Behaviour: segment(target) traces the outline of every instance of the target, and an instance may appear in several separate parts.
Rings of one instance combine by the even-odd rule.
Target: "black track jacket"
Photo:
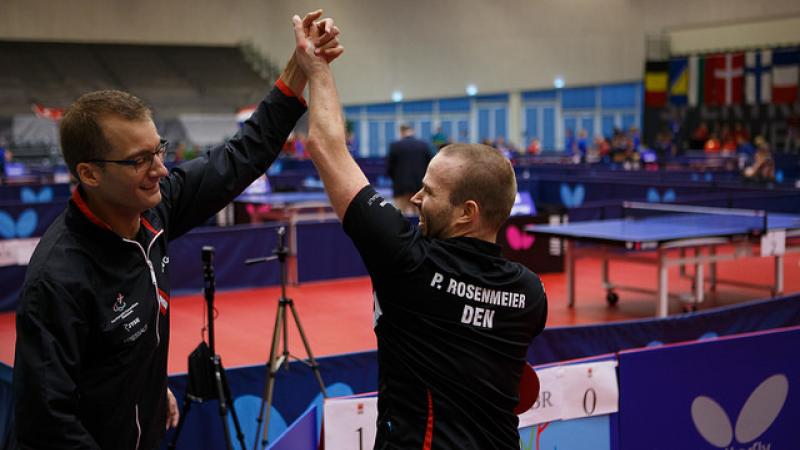
[[[169,273],[168,242],[186,233],[229,203],[265,170],[278,155],[287,136],[306,108],[280,80],[235,137],[199,158],[176,167],[160,183],[162,203],[141,215],[141,228],[135,240],[122,239],[91,213],[77,188],[65,212],[60,215],[42,237],[30,261],[17,312],[17,335],[14,375],[17,439],[23,448],[50,449],[156,449],[165,432],[166,416],[167,360],[169,333]]]

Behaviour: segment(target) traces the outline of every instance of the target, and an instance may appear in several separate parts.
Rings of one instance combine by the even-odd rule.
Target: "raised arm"
[[[358,192],[370,183],[348,151],[345,138],[345,126],[333,75],[328,64],[329,60],[339,55],[343,50],[341,46],[328,47],[319,42],[318,29],[312,28],[310,34],[305,33],[304,22],[297,16],[293,16],[293,21],[296,40],[296,47],[294,59],[308,79],[309,91],[309,131],[306,147],[321,178],[337,216],[342,220],[349,204]]]

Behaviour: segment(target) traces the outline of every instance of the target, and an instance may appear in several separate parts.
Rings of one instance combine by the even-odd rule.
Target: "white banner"
[[[375,440],[377,415],[377,396],[359,397],[329,398],[324,401],[324,411],[323,416],[325,446],[326,450],[363,450],[372,449]]]
[[[617,361],[605,361],[564,366],[563,374],[558,381],[562,396],[563,403],[561,420],[588,417],[613,413],[618,411],[619,395],[616,371]]]
[[[617,360],[566,365],[536,370],[540,383],[539,397],[531,409],[519,416],[519,428],[524,428],[534,425],[559,420],[566,420],[614,413],[618,411],[619,395],[616,372]],[[371,397],[350,397],[326,399],[324,403],[324,429],[325,449],[330,450],[372,449],[376,432],[375,426],[377,417],[377,397]]]

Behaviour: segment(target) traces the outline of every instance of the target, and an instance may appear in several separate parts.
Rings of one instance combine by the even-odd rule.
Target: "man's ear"
[[[96,166],[92,164],[83,162],[76,165],[76,170],[80,183],[90,187],[97,187],[100,182],[102,177],[101,170]]]
[[[468,200],[462,204],[461,209],[462,211],[460,215],[457,220],[460,223],[473,223],[477,221],[480,213],[480,208],[478,204],[473,200]]]

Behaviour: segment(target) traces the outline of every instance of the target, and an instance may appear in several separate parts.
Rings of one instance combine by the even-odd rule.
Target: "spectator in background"
[[[763,184],[771,183],[775,181],[775,163],[769,145],[762,136],[757,136],[755,142],[757,149],[754,158],[753,163],[745,168],[743,172],[743,178],[745,182],[751,182]]]
[[[672,157],[676,156],[676,148],[672,138],[672,134],[669,130],[663,129],[656,137],[653,150],[655,151],[658,166],[661,170],[666,166],[666,162]]]
[[[586,163],[587,159],[587,154],[589,146],[588,137],[587,133],[585,129],[581,129],[579,132],[577,141],[575,146],[577,150],[575,154],[578,158],[577,162],[582,163]]]
[[[601,162],[607,163],[610,161],[611,147],[609,141],[602,136],[598,135],[594,139],[594,144],[597,156]]]
[[[743,135],[737,136],[737,153],[739,156],[739,165],[740,169],[749,164],[753,161],[756,150],[755,146],[747,139]]]
[[[575,155],[577,150],[577,143],[572,129],[567,129],[565,132],[565,152],[569,155]]]
[[[346,145],[351,155],[356,159],[359,155],[359,149],[358,142],[355,138],[354,133],[350,129],[346,129]]]
[[[736,122],[734,126],[733,132],[735,141],[739,142],[741,140],[750,141],[750,134],[742,122]]]
[[[437,127],[436,132],[431,138],[432,143],[437,151],[450,143],[448,136],[444,134],[441,127]]]
[[[716,133],[711,133],[709,138],[704,144],[703,148],[706,154],[714,154],[714,155],[719,153],[721,149],[721,142]]]
[[[710,132],[706,123],[707,122],[701,122],[696,129],[692,132],[690,140],[690,149],[704,149],[705,145],[709,138]]]
[[[529,144],[526,150],[528,155],[533,156],[540,154],[542,150],[541,147],[539,139],[535,137],[531,139]]]
[[[505,156],[509,159],[513,158],[517,152],[516,148],[510,143],[506,143],[504,136],[498,136],[495,141],[493,146],[501,152]]]
[[[422,187],[422,180],[428,165],[433,156],[428,143],[415,137],[413,127],[407,123],[400,126],[401,139],[390,144],[387,160],[387,174],[391,178],[393,187],[394,205],[402,212],[407,215],[412,215],[416,213],[416,209],[409,199]]]
[[[0,145],[0,180],[5,178],[5,171],[6,159],[10,153],[3,145]]]
[[[641,139],[638,128],[635,126],[630,126],[628,138],[633,147],[634,152],[639,152],[641,145]]]
[[[724,155],[730,155],[736,152],[737,144],[736,138],[738,135],[731,130],[729,125],[725,124],[722,128],[722,137],[720,149],[720,153]]]

